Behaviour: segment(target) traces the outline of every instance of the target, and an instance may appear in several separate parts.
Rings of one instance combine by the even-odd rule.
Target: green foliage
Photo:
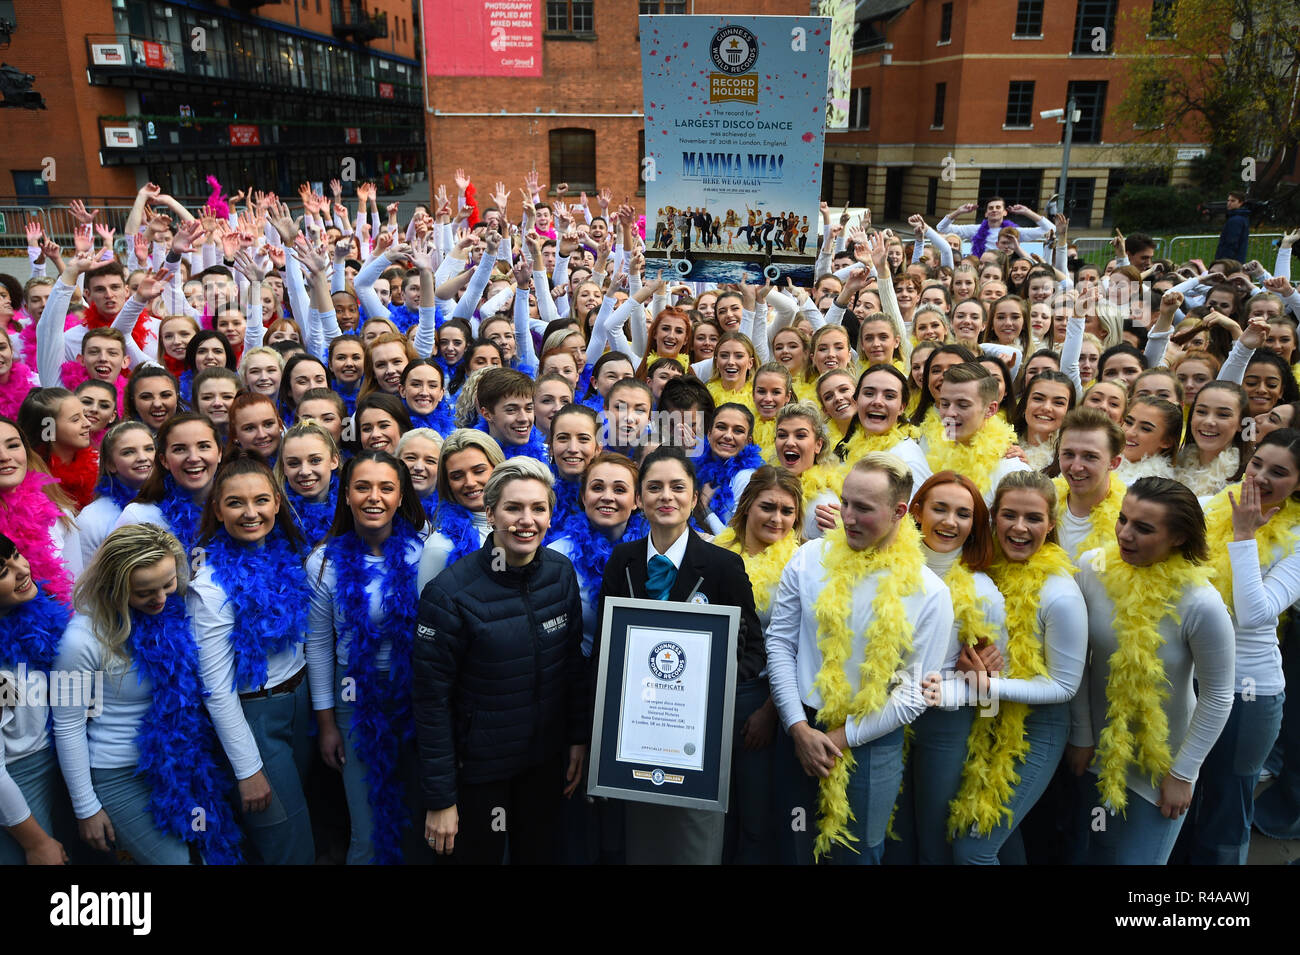
[[[1198,198],[1195,191],[1171,186],[1125,185],[1113,199],[1111,205],[1114,227],[1125,233],[1140,231],[1148,233],[1177,231],[1198,223],[1199,217],[1197,212]]]

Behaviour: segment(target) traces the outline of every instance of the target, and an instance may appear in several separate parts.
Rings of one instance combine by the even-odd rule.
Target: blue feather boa
[[[70,610],[38,584],[39,592],[35,598],[12,608],[0,618],[0,662],[10,667],[25,662],[30,670],[48,671],[52,665],[63,634],[71,615]]]
[[[128,487],[113,475],[105,475],[99,479],[95,486],[96,497],[110,498],[119,509],[123,508],[135,498],[137,491]]]
[[[212,570],[213,578],[223,589],[234,614],[234,625],[230,637],[235,660],[235,676],[232,691],[262,689],[266,683],[269,657],[283,652],[293,644],[305,642],[309,588],[302,559],[277,527],[260,546],[242,544],[233,540],[222,526],[205,546],[206,561]]]
[[[421,497],[421,503],[428,521],[432,526],[440,501],[436,487]]]
[[[401,843],[403,830],[411,823],[397,771],[399,746],[413,736],[411,701],[411,650],[417,615],[416,568],[409,563],[408,550],[420,540],[416,529],[399,516],[394,522],[392,533],[383,545],[383,573],[380,604],[385,615],[378,626],[370,616],[371,601],[366,589],[373,576],[365,560],[370,548],[353,533],[328,540],[325,551],[337,574],[336,603],[344,612],[350,643],[347,676],[355,681],[356,700],[350,733],[358,756],[365,765],[373,823],[371,837],[376,864],[399,864],[402,860]],[[384,643],[390,646],[390,669],[386,675],[377,668],[376,660]],[[385,701],[397,704],[391,715],[385,712]]]
[[[501,441],[497,442],[507,460],[520,456],[526,456],[531,457],[541,462],[549,461],[549,449],[544,435],[534,426],[530,433],[529,439],[524,445],[516,445]],[[480,417],[475,429],[490,436],[489,427],[484,419]]]
[[[570,559],[584,594],[591,594],[593,600],[599,594],[605,568],[614,548],[617,544],[647,536],[649,532],[648,524],[640,512],[633,512],[621,537],[613,541],[595,528],[584,513],[568,522],[563,529],[563,537],[570,541]]]
[[[461,505],[451,501],[442,501],[436,512],[434,527],[452,542],[453,548],[445,563],[447,568],[461,558],[478,550],[482,545],[478,528],[474,523],[471,513]]]
[[[337,508],[338,487],[338,472],[331,473],[329,492],[325,498],[319,501],[310,501],[285,484],[285,493],[297,527],[309,544],[314,545],[324,540],[333,522]]]
[[[430,428],[445,438],[455,427],[453,419],[453,410],[445,393],[443,399],[431,414],[425,415],[414,412],[409,405],[405,406],[414,428]]]
[[[195,543],[203,508],[203,503],[196,503],[188,493],[179,488],[170,473],[164,477],[164,497],[156,504],[167,523],[172,534],[177,537],[188,556]]]
[[[359,391],[364,378],[350,385],[336,380],[333,386],[333,390],[343,399],[346,409],[347,415],[354,415]]]
[[[157,616],[132,612],[129,651],[142,681],[147,679],[153,687],[153,701],[141,721],[136,741],[139,754],[138,772],[146,776],[150,789],[149,810],[158,829],[199,847],[207,864],[240,864],[242,835],[225,797],[234,783],[219,756],[216,734],[202,701],[205,695],[199,671],[198,653],[182,599],[174,596]],[[205,825],[197,827],[195,810],[202,810]]]
[[[709,510],[720,518],[724,524],[729,522],[734,512],[736,501],[731,482],[741,470],[758,468],[764,463],[759,448],[752,443],[745,446],[740,452],[728,459],[720,459],[710,450],[697,467],[697,484],[712,484],[715,490],[709,504]]]
[[[594,363],[587,363],[582,370],[574,390],[575,397],[578,402],[592,407],[588,401],[588,393],[591,389],[591,382],[594,370]],[[603,411],[603,400],[597,396],[596,400],[598,404],[593,410]]]
[[[563,478],[557,472],[552,461],[551,469],[555,478],[554,489],[556,500],[549,529],[545,539],[546,543],[566,535],[565,527],[576,517],[582,514],[580,499],[580,483]]]

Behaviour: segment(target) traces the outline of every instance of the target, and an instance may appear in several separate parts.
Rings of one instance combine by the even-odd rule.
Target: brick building
[[[1169,6],[1166,0],[865,0],[858,5],[849,131],[827,135],[823,198],[835,204],[868,205],[892,222],[921,211],[933,219],[967,202],[998,194],[1042,211],[1059,184],[1063,127],[1054,119],[1040,119],[1040,111],[1063,108],[1073,95],[1082,119],[1075,125],[1066,198],[1070,204],[1072,225],[1098,227],[1136,152],[1143,132],[1116,115],[1127,84],[1124,62],[1112,52],[1123,31],[1137,30],[1132,14]],[[1174,182],[1205,143],[1180,144],[1172,174]]]
[[[13,25],[4,61],[35,78],[32,88],[44,97],[47,110],[6,110],[6,146],[0,192],[28,203],[70,197],[110,198],[131,196],[148,180],[179,196],[207,195],[204,177],[214,173],[231,193],[252,184],[290,194],[299,182],[337,177],[346,159],[354,159],[358,179],[423,168],[424,156],[419,30],[410,0],[229,0],[223,4],[194,0],[26,0],[0,5],[0,17]]]
[[[473,175],[480,189],[502,179],[512,191],[519,189],[523,173],[535,167],[548,187],[567,180],[573,192],[609,186],[618,198],[643,194],[639,162],[643,147],[641,57],[637,26],[638,14],[808,15],[810,0],[543,0],[541,12],[544,18],[542,76],[535,78],[499,78],[428,77],[428,133],[430,178],[449,183],[456,168],[463,167]]]

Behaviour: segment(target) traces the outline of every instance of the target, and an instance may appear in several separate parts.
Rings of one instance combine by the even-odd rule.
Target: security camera
[[[1052,109],[1054,110],[1039,111],[1040,118],[1045,119],[1058,119],[1064,116],[1064,109]]]

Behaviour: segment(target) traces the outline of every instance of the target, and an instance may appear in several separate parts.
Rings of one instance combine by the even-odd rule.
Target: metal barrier
[[[1194,258],[1200,259],[1208,265],[1215,257],[1219,239],[1218,233],[1211,235],[1185,235],[1173,237],[1170,241],[1170,258],[1178,264]],[[1276,250],[1283,233],[1250,233],[1246,260],[1257,260],[1263,264],[1266,270],[1271,272],[1276,258]]]
[[[26,232],[27,223],[32,220],[40,221],[44,230],[46,223],[43,207],[14,203],[12,204],[0,204],[0,250],[25,249],[27,245]]]

